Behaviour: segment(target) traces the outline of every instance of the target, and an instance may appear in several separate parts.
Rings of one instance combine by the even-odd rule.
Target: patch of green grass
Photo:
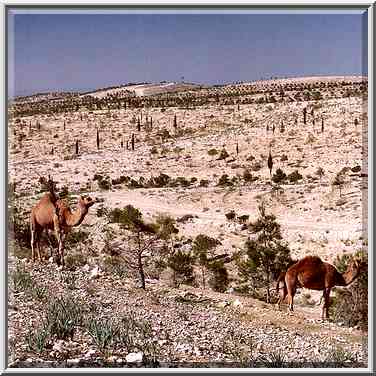
[[[16,292],[22,292],[26,291],[32,287],[33,283],[33,281],[31,275],[25,268],[23,265],[17,264],[16,267],[11,276],[13,287]]]
[[[70,295],[66,295],[52,300],[49,304],[47,308],[46,319],[46,325],[49,329],[51,335],[55,335],[58,339],[62,339],[73,338],[76,327],[82,325],[83,318],[83,314],[82,305],[74,300]]]
[[[98,320],[95,318],[91,318],[84,324],[89,334],[92,338],[100,351],[105,352],[108,348],[116,339],[119,335],[120,331],[116,323],[112,320]]]
[[[29,350],[37,352],[38,354],[42,353],[45,349],[45,348],[50,336],[50,333],[47,327],[43,327],[41,328],[34,330],[36,331],[29,330],[29,331],[26,336],[26,340]]]

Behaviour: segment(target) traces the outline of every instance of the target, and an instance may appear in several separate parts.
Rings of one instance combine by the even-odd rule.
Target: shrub
[[[168,265],[173,271],[173,280],[174,284],[178,287],[182,283],[187,284],[191,284],[194,282],[193,267],[194,258],[192,257],[190,253],[185,253],[179,250],[168,258]]]
[[[110,190],[111,186],[110,178],[107,176],[100,180],[98,180],[98,185],[100,189],[105,190]]]
[[[66,255],[65,260],[65,264],[68,270],[72,271],[76,270],[76,268],[84,266],[87,262],[87,257],[83,255],[80,253],[76,253],[74,254],[70,253]]]
[[[273,182],[277,184],[283,183],[286,179],[287,177],[285,173],[284,173],[279,167],[274,175],[273,173],[272,180]]]
[[[9,211],[8,231],[9,235],[9,239],[13,239],[19,246],[30,249],[31,236],[30,233],[30,227],[26,219],[24,214],[21,209],[18,205],[12,205]]]
[[[263,167],[261,162],[259,161],[255,161],[251,166],[251,170],[256,172],[262,169],[262,167]]]
[[[173,187],[181,186],[182,187],[187,187],[191,185],[191,182],[184,177],[178,177],[169,184]]]
[[[112,185],[118,185],[129,182],[130,178],[127,176],[120,176],[120,177],[116,179],[116,178],[111,180]]]
[[[84,231],[77,229],[77,230],[70,232],[66,239],[65,244],[66,248],[70,249],[86,241],[89,237],[89,232]]]
[[[258,179],[258,177],[254,177],[249,169],[245,169],[243,172],[243,178],[245,182],[250,183]]]
[[[299,170],[295,170],[295,171],[287,176],[287,179],[292,183],[298,182],[297,181],[302,179],[304,177],[297,171]]]
[[[220,178],[217,185],[220,186],[232,186],[233,184],[231,180],[229,180],[229,176],[227,174],[223,174]]]
[[[149,184],[157,188],[161,188],[167,186],[169,183],[171,179],[167,174],[161,173],[159,176],[151,178],[149,181]]]
[[[208,155],[211,156],[217,155],[218,153],[217,149],[213,148],[213,149],[208,150]]]
[[[234,210],[231,210],[231,211],[225,214],[227,220],[231,220],[230,221],[235,219],[236,215],[236,214]]]
[[[203,179],[201,179],[199,185],[201,187],[208,187],[209,183],[209,180]]]
[[[17,264],[16,267],[11,276],[12,281],[14,290],[17,292],[25,291],[29,289],[33,284],[33,282],[30,273],[26,270],[24,266],[20,264]]]
[[[228,272],[224,265],[224,261],[213,261],[208,264],[208,268],[210,272],[209,284],[211,288],[215,291],[221,292],[225,292],[228,286],[229,280]]]
[[[348,287],[344,289],[338,288],[335,289],[335,297],[333,303],[330,307],[330,310],[334,321],[343,323],[347,326],[353,326],[358,325],[364,329],[368,328],[368,260],[364,259],[364,267],[356,280]],[[341,257],[337,256],[335,264],[339,272],[344,272],[349,261],[352,255],[346,254]]]
[[[127,227],[134,224],[141,220],[142,217],[142,213],[136,208],[131,205],[128,205],[122,209],[118,208],[112,209],[114,210],[109,211],[108,216],[110,222],[113,223],[118,223]]]
[[[122,257],[118,256],[108,256],[103,260],[104,268],[105,272],[117,275],[118,277],[123,278],[127,276],[128,272],[125,261]]]
[[[356,173],[361,171],[361,166],[358,165],[351,168],[352,173],[353,172]]]
[[[225,148],[224,147],[221,151],[220,156],[219,154],[218,160],[222,160],[226,159],[229,155]]]
[[[150,153],[154,155],[157,154],[158,154],[158,150],[156,146],[153,146],[150,152]]]

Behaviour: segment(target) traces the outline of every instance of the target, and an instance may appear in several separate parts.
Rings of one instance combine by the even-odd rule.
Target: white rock
[[[233,304],[235,307],[238,306],[242,306],[242,302],[241,304],[240,300],[236,299],[233,303]]]
[[[95,266],[92,270],[90,274],[90,277],[88,278],[93,279],[98,278],[100,276],[101,272],[98,266]]]
[[[96,354],[96,350],[95,349],[91,349],[87,351],[84,356],[87,358],[89,358]]]
[[[62,340],[58,340],[58,341],[54,343],[53,348],[53,350],[60,352],[62,352],[64,349],[64,341]]]
[[[117,361],[118,357],[114,355],[110,356],[107,360],[110,362],[114,362]]]
[[[81,360],[77,358],[75,359],[68,359],[67,362],[69,364],[78,364],[80,361]]]
[[[138,363],[143,361],[144,355],[142,352],[138,352],[136,353],[129,353],[126,357],[126,362],[131,363]]]
[[[85,264],[82,269],[84,270],[82,271],[89,272],[90,268],[91,267],[87,264]]]
[[[218,303],[218,306],[221,308],[223,308],[229,305],[231,303],[227,302],[222,302]]]

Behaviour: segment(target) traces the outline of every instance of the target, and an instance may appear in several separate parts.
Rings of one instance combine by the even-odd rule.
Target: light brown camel
[[[35,247],[37,248],[38,258],[41,262],[40,247],[40,239],[43,231],[53,230],[57,239],[60,261],[63,267],[64,265],[64,241],[67,234],[73,226],[77,226],[81,224],[87,213],[89,208],[96,202],[89,197],[88,198],[80,197],[78,201],[78,206],[73,212],[69,207],[66,201],[57,198],[54,192],[54,186],[49,185],[49,190],[31,210],[30,220],[31,238],[32,258],[35,262]]]
[[[287,273],[281,273],[277,281],[277,290],[281,294],[277,304],[279,309],[287,294],[288,300],[289,310],[293,312],[293,300],[297,287],[302,287],[314,290],[322,290],[323,294],[324,302],[322,310],[322,319],[328,319],[329,302],[330,292],[334,286],[347,286],[353,282],[359,275],[363,264],[360,258],[354,257],[350,262],[345,273],[339,273],[335,267],[327,262],[323,262],[318,256],[306,256],[287,269]]]

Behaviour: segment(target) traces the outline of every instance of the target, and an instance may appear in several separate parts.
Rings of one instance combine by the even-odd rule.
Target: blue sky
[[[274,76],[337,75],[365,74],[362,53],[366,16],[359,14],[21,14],[15,13],[10,16],[8,39],[9,93],[19,95],[52,90],[81,90],[116,85],[128,82],[140,82],[179,81],[183,75],[185,81],[212,84],[239,81],[247,81]]]

